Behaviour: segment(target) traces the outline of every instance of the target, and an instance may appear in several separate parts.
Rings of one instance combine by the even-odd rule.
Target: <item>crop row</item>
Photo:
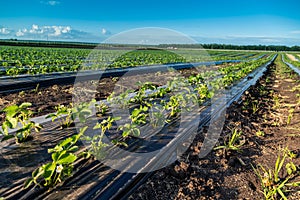
[[[126,119],[122,116],[111,116],[110,107],[106,104],[102,102],[98,103],[93,100],[75,105],[64,106],[62,105],[56,107],[57,112],[46,116],[54,121],[59,121],[62,129],[73,125],[76,120],[82,123],[80,132],[62,141],[53,148],[48,150],[52,160],[37,168],[32,174],[32,178],[28,179],[25,184],[25,188],[34,183],[43,187],[52,187],[63,181],[66,178],[72,175],[73,167],[74,162],[82,157],[87,158],[91,158],[104,159],[107,154],[107,148],[115,145],[120,146],[126,149],[130,138],[138,137],[145,126],[154,127],[162,126],[180,117],[182,111],[189,111],[195,108],[190,105],[201,105],[215,95],[215,91],[228,87],[245,76],[258,67],[271,59],[260,60],[242,63],[232,66],[225,67],[215,71],[210,71],[190,76],[187,78],[178,77],[171,80],[164,86],[160,87],[150,82],[142,83],[137,91],[132,96],[132,91],[128,90],[118,95],[112,94],[107,100],[108,104],[115,105],[120,109],[126,109],[130,110],[130,115]],[[33,114],[29,108],[31,103],[24,103],[20,105],[12,105],[7,107],[3,110],[6,116],[2,126],[2,140],[7,140],[13,138],[19,143],[27,141],[31,137],[32,129],[39,131],[44,127],[29,119]],[[95,107],[97,111],[97,115],[102,120],[97,120],[94,125],[85,126],[90,115],[93,113],[91,107]],[[119,135],[109,142],[110,144],[103,141],[104,135],[108,135],[113,127]],[[78,140],[85,141],[87,149],[83,153],[79,153]],[[86,133],[88,129],[93,129],[99,132],[92,136]],[[8,130],[16,129],[15,134]]]
[[[131,51],[121,50],[100,50],[72,49],[46,48],[20,47],[7,47],[0,47],[0,74],[5,75],[34,74],[40,74],[63,71],[76,71],[80,69],[99,69],[108,68],[129,67],[147,65],[172,63],[193,62],[210,61],[252,58],[260,55],[263,53],[251,53],[247,52],[243,53],[237,52],[233,52],[221,53],[216,51],[190,50],[178,50],[174,51],[158,50],[151,50],[143,49]]]
[[[298,61],[292,60],[285,54],[286,55],[283,55],[284,60],[289,62],[291,64],[295,66],[295,67],[299,67],[300,69],[300,57]],[[298,55],[294,55],[297,60],[298,56],[297,58]]]

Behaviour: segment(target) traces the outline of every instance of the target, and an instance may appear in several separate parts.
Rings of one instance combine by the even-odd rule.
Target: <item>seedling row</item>
[[[195,62],[227,60],[241,60],[254,58],[264,54],[263,53],[253,52],[254,53],[248,52],[243,53],[235,52],[229,52],[225,53],[216,51],[207,51],[179,50],[167,51],[162,49],[154,50],[141,49],[133,51],[123,50],[104,50],[96,49],[92,51],[84,49],[64,49],[56,48],[24,47],[14,47],[2,46],[0,49],[0,74],[3,75],[14,76],[22,74],[43,74],[56,72],[60,72],[84,70],[130,67],[159,64]]]
[[[171,126],[182,117],[182,113],[188,113],[197,108],[199,112],[206,106],[209,105],[209,101],[217,95],[218,91],[231,88],[232,85],[267,63],[271,63],[274,58],[269,57],[260,60],[256,60],[222,68],[216,71],[209,71],[192,75],[187,78],[181,77],[176,77],[168,82],[162,88],[150,82],[138,83],[140,88],[136,91],[127,90],[118,94],[112,93],[106,101],[102,102],[97,102],[89,96],[85,97],[85,102],[74,105],[72,104],[65,106],[61,105],[56,107],[56,112],[47,116],[52,121],[55,128],[68,131],[76,124],[80,130],[78,133],[66,138],[53,147],[48,149],[49,155],[46,162],[40,165],[32,172],[32,176],[24,184],[24,188],[21,193],[34,194],[33,188],[53,188],[62,186],[65,180],[72,180],[72,175],[81,169],[74,168],[74,164],[82,160],[105,160],[106,156],[113,155],[110,151],[115,152],[114,148],[119,147],[125,150],[129,150],[136,146],[136,142],[140,138],[150,138],[157,133],[150,132],[158,127]],[[5,120],[2,125],[2,141],[15,141],[17,145],[36,140],[32,130],[34,127],[36,132],[41,131],[48,131],[50,130],[43,130],[43,125],[31,120],[32,113],[30,110],[31,102],[25,102],[20,105],[11,105],[3,110],[6,114]],[[111,104],[115,110],[129,110],[129,116],[114,116]],[[5,194],[9,196],[9,192],[1,191]],[[105,136],[111,139],[109,141],[105,140]],[[95,114],[91,108],[96,108]],[[85,147],[82,146],[82,140],[85,144]],[[9,129],[17,129],[13,132]],[[15,193],[10,195],[19,195]]]

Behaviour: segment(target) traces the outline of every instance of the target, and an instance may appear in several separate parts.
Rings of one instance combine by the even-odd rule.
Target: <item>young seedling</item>
[[[273,94],[273,98],[274,104],[273,108],[276,109],[280,108],[280,100],[278,95],[277,94]]]
[[[95,104],[95,106],[97,110],[97,114],[101,116],[105,115],[107,113],[108,109],[108,107],[105,103],[101,102],[100,104]]]
[[[154,128],[163,126],[166,122],[167,124],[168,122],[165,117],[164,114],[165,110],[164,108],[160,106],[159,106],[156,105],[152,106],[150,111],[152,112],[149,113],[150,123]]]
[[[66,178],[72,175],[73,169],[73,163],[76,161],[77,157],[74,152],[78,151],[79,147],[75,145],[84,133],[88,127],[87,126],[80,129],[80,133],[67,138],[61,142],[52,149],[48,149],[48,153],[52,153],[51,154],[52,161],[45,164],[35,170],[32,174],[32,178],[28,179],[24,184],[24,188],[28,188],[33,182],[36,185],[47,187],[51,187],[55,186]]]
[[[200,84],[194,89],[198,92],[200,104],[202,102],[206,99],[208,99],[212,98],[213,94],[214,93],[208,90],[208,86],[205,84]]]
[[[253,100],[255,101],[252,101],[252,111],[254,115],[259,109],[259,104],[257,100]]]
[[[288,126],[291,122],[293,116],[294,110],[292,107],[289,111],[289,114],[287,120],[287,124]]]
[[[88,154],[87,157],[91,157],[89,156],[92,155],[99,160],[105,158],[107,152],[105,151],[105,147],[109,146],[109,144],[105,144],[107,143],[103,142],[103,139],[105,132],[109,130],[112,126],[114,122],[121,119],[121,117],[117,117],[113,118],[109,116],[108,118],[95,125],[93,129],[99,129],[101,130],[100,135],[95,135],[92,137],[88,136],[84,136],[83,139],[90,143],[91,145],[88,150]]]
[[[252,165],[252,167],[259,179],[262,187],[262,191],[266,200],[273,199],[281,198],[282,199],[287,200],[286,193],[290,191],[292,191],[288,189],[298,187],[300,186],[300,182],[292,182],[290,181],[298,175],[298,169],[295,164],[291,161],[287,163],[286,162],[287,157],[288,159],[287,148],[283,151],[283,155],[279,154],[275,163],[274,169],[272,169],[265,167],[260,164],[255,169]],[[286,171],[286,175],[280,178],[280,174],[282,174],[284,163],[286,163],[285,167]]]
[[[156,85],[150,82],[147,82],[143,83],[139,82],[136,84],[140,85],[140,87],[138,91],[137,91],[135,96],[130,99],[131,104],[132,103],[135,103],[147,105],[147,101],[145,101],[146,96],[147,98],[146,91],[148,90],[152,90],[152,91],[156,89],[157,87]]]
[[[216,150],[223,149],[227,154],[230,151],[234,151],[241,152],[241,151],[240,147],[245,143],[241,141],[242,132],[237,129],[233,129],[233,130],[230,136],[229,137],[228,142],[225,142],[224,140],[224,145],[221,145],[214,148],[214,150]]]
[[[72,110],[71,105],[72,107],[71,103],[70,106],[59,105],[55,107],[56,113],[53,113],[46,116],[46,118],[52,118],[52,122],[59,118],[60,121],[60,127],[62,128],[66,128],[71,126],[73,122],[72,117]]]
[[[130,117],[132,121],[132,123],[139,125],[144,124],[146,124],[148,115],[150,114],[146,113],[144,113],[148,111],[148,107],[146,106],[142,106],[142,104],[139,108],[135,108],[132,112],[130,116]]]
[[[7,107],[3,110],[6,114],[5,120],[2,125],[2,128],[3,132],[0,131],[1,134],[4,135],[2,141],[15,137],[17,143],[20,143],[26,141],[27,139],[31,134],[31,130],[33,129],[37,132],[38,132],[42,129],[42,125],[39,124],[32,121],[30,121],[30,116],[31,117],[33,113],[32,111],[27,108],[33,104],[26,102],[20,105],[20,106],[16,105],[12,105]],[[9,129],[16,129],[14,128],[19,128],[16,132],[16,134],[14,135],[9,134]]]
[[[84,102],[79,104],[75,106],[73,106],[72,111],[72,119],[75,121],[77,117],[81,123],[85,123],[88,116],[92,114],[92,110],[91,108],[94,103],[95,105],[96,100],[94,98],[92,101],[88,102]]]
[[[122,108],[127,108],[130,104],[129,93],[133,92],[133,90],[126,90],[126,91],[122,93],[117,96],[116,97],[114,92],[113,91],[107,99],[108,102],[112,104],[118,105]]]
[[[127,123],[127,124],[122,125],[117,128],[122,131],[123,131],[122,133],[122,137],[126,138],[127,137],[130,135],[137,137],[140,135],[140,130],[137,126],[136,124]]]
[[[196,74],[198,75],[191,75],[188,79],[189,83],[191,83],[193,85],[198,85],[204,82],[204,79],[201,74]]]
[[[176,116],[180,111],[181,103],[182,98],[183,100],[183,96],[180,94],[176,94],[178,95],[171,96],[169,101],[164,105],[164,109],[170,111],[170,112],[169,116],[172,117]]]
[[[34,93],[38,93],[39,89],[39,82],[36,86],[36,87],[33,91]]]
[[[46,116],[46,118],[52,118],[52,121],[55,121],[57,119],[61,120],[60,121],[60,127],[62,128],[66,128],[71,126],[74,122],[77,117],[81,123],[82,123],[86,122],[86,118],[90,115],[92,114],[91,105],[96,102],[96,100],[92,100],[92,101],[87,103],[85,102],[82,103],[74,107],[72,103],[69,104],[69,106],[59,105],[55,107],[56,111],[56,113],[53,113]]]
[[[161,98],[165,96],[166,94],[170,92],[170,88],[166,87],[162,87],[158,89],[155,91],[155,92],[148,96],[150,96],[156,98]]]
[[[262,131],[260,130],[256,132],[256,136],[260,137],[264,137],[265,135],[266,134]]]
[[[112,80],[115,84],[119,79],[119,77],[113,77]]]

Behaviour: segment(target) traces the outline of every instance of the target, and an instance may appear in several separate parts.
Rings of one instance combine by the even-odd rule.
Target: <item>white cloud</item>
[[[29,31],[30,33],[35,34],[42,34],[43,33],[43,29],[40,29],[38,25],[33,24],[31,29]]]
[[[61,27],[55,26],[52,27],[54,31],[55,32],[49,35],[53,36],[60,36],[61,34]],[[51,30],[51,29],[50,28],[50,30]]]
[[[0,29],[0,34],[6,35],[11,33],[11,31],[7,28],[3,27],[1,28]]]
[[[63,28],[61,32],[63,33],[67,33],[71,31],[71,27],[69,26],[67,26]]]
[[[66,35],[72,31],[71,27],[69,26],[39,26],[35,24],[33,24],[31,28],[32,29],[25,29],[27,28],[19,29],[17,33],[15,34],[17,37],[26,36],[37,36],[41,35],[40,36],[55,37]]]
[[[54,31],[54,32],[48,35],[52,36],[60,36],[60,35],[69,33],[71,31],[71,27],[69,26],[54,26],[47,28],[47,31],[51,32]]]
[[[33,24],[32,26],[32,30],[38,30],[38,25]]]
[[[111,32],[105,28],[102,28],[101,31],[102,35],[111,35]]]
[[[23,27],[15,31],[13,30],[10,31],[10,34],[7,35],[1,34],[2,30],[2,28],[0,25],[0,38],[12,38],[27,39],[46,40],[64,40],[81,41],[88,40],[91,38],[99,38],[99,36],[96,36],[90,33],[83,31],[74,29],[70,26],[52,25],[48,25],[40,26],[42,25],[33,24],[31,27],[27,28],[28,27]],[[7,29],[3,29],[3,31],[6,30]]]
[[[19,29],[16,33],[16,36],[19,37],[24,36],[24,32],[21,32],[23,31]]]
[[[50,1],[41,1],[39,2],[46,5],[55,6],[60,4],[60,1],[56,1],[52,0]]]

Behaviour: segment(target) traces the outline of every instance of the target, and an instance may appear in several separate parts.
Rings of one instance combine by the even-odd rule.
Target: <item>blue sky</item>
[[[1,1],[0,26],[0,38],[37,39],[101,42],[112,35],[135,28],[150,27],[158,27],[172,29],[183,33],[193,38],[200,43],[221,43],[244,44],[263,44],[300,45],[300,1],[296,0],[186,0],[127,0],[117,1],[87,0],[83,1],[67,0],[19,0]]]

